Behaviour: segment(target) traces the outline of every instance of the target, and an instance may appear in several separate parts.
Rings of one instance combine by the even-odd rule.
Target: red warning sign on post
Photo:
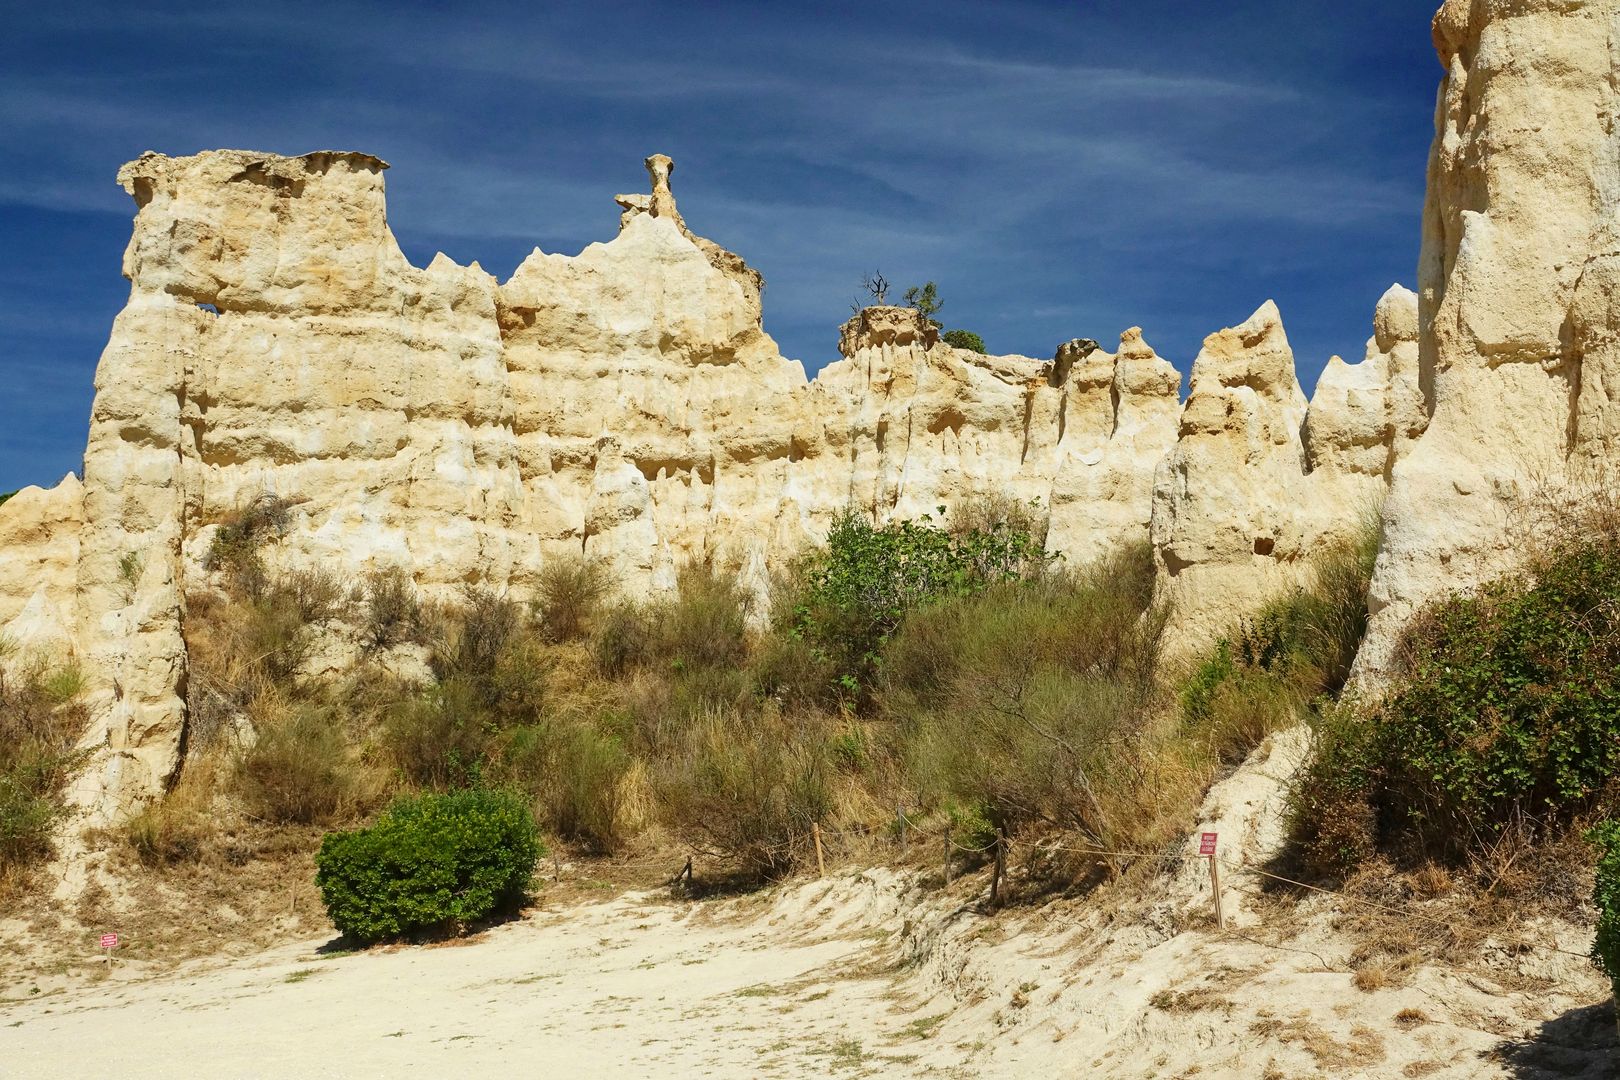
[[[1199,854],[1202,856],[1212,856],[1216,854],[1216,850],[1218,834],[1214,832],[1206,832],[1201,834],[1200,841],[1200,849]]]
[[[104,949],[111,949],[116,947],[118,943],[118,936],[114,933],[104,933],[100,938],[100,947]]]

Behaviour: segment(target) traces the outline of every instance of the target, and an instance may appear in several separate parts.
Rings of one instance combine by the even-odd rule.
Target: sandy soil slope
[[[1283,905],[1259,897],[1234,874],[1227,932],[1211,926],[1207,882],[1196,863],[1143,889],[987,914],[982,873],[946,891],[914,872],[850,871],[743,899],[688,904],[657,893],[542,911],[456,944],[331,954],[326,937],[276,947],[249,959],[199,961],[165,974],[146,975],[133,965],[73,989],[0,1004],[0,1077],[692,1076],[1099,1077],[1609,1077],[1620,1057],[1606,984],[1578,956],[1588,932],[1573,926],[1523,928],[1558,949],[1493,949],[1467,970],[1431,964],[1381,987],[1356,987],[1342,902],[1327,898]],[[1212,792],[1206,818],[1235,839],[1233,859],[1273,840],[1275,801],[1290,745],[1285,741]]]

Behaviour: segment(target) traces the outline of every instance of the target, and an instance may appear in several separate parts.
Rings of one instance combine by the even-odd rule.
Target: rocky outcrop
[[[1369,526],[1384,498],[1392,468],[1422,427],[1413,410],[1416,350],[1415,296],[1396,285],[1379,302],[1364,359],[1354,366],[1332,356],[1308,405],[1296,377],[1294,358],[1275,305],[1268,302],[1243,324],[1208,337],[1194,365],[1189,399],[1181,415],[1178,441],[1159,466],[1153,490],[1152,536],[1159,567],[1159,594],[1176,606],[1172,643],[1184,654],[1204,649],[1267,598],[1303,581],[1315,554]]]
[[[72,645],[76,637],[78,568],[83,517],[83,488],[77,477],[71,473],[53,488],[25,487],[0,505],[0,644],[0,653],[41,651],[52,652]]]
[[[506,282],[438,255],[424,270],[406,261],[388,229],[379,159],[332,151],[290,158],[224,150],[180,159],[147,154],[120,173],[139,208],[124,267],[132,292],[101,361],[85,462],[81,525],[63,518],[52,530],[80,545],[55,548],[47,600],[63,613],[96,684],[95,762],[73,791],[78,802],[111,819],[164,788],[183,747],[186,593],[199,583],[211,526],[270,494],[291,508],[268,560],[285,565],[314,564],[348,579],[397,565],[430,595],[476,581],[526,597],[549,559],[578,554],[606,567],[624,592],[643,595],[673,586],[679,566],[697,560],[735,567],[754,588],[851,506],[882,520],[922,517],[984,498],[1033,506],[1048,517],[1048,544],[1077,565],[1152,532],[1168,594],[1182,606],[1190,648],[1295,574],[1313,547],[1342,526],[1346,502],[1382,489],[1399,436],[1396,382],[1416,379],[1409,293],[1386,296],[1365,362],[1331,367],[1309,417],[1275,307],[1207,341],[1183,412],[1178,372],[1131,329],[1113,354],[1082,338],[1061,345],[1051,361],[955,350],[915,308],[862,310],[840,330],[840,358],[810,381],[761,329],[759,274],[685,225],[670,187],[670,159],[648,158],[652,194],[620,197],[620,235],[571,257],[534,251]],[[27,560],[33,541],[19,538],[10,557]],[[67,483],[58,500],[81,505]]]
[[[1526,504],[1615,462],[1620,382],[1620,225],[1620,132],[1616,128],[1616,71],[1620,69],[1620,0],[1447,0],[1434,20],[1434,38],[1445,73],[1437,105],[1419,273],[1419,386],[1428,421],[1423,435],[1396,465],[1383,517],[1384,539],[1371,593],[1372,625],[1357,668],[1361,679],[1374,684],[1386,673],[1398,628],[1420,603],[1442,591],[1472,585],[1511,564],[1521,543]]]
[[[197,585],[212,525],[270,494],[292,507],[268,558],[273,564],[314,564],[347,578],[398,565],[430,594],[474,581],[528,596],[548,559],[576,553],[604,565],[631,595],[669,588],[682,564],[702,560],[736,566],[756,585],[850,506],[884,519],[922,516],[984,496],[1050,508],[1050,544],[1079,562],[1146,531],[1154,466],[1174,440],[1179,375],[1131,330],[1113,355],[1084,340],[1065,344],[1052,361],[957,351],[913,308],[862,311],[841,330],[841,357],[811,382],[760,328],[760,277],[740,259],[688,229],[670,189],[671,160],[650,157],[651,194],[620,197],[620,235],[571,257],[534,251],[506,282],[438,255],[425,269],[407,262],[388,229],[379,159],[329,151],[295,158],[222,150],[179,159],[148,153],[119,174],[139,208],[124,267],[132,292],[99,365],[81,497],[65,483],[61,500],[83,512],[43,529],[56,543],[46,557],[20,532],[7,557],[55,561],[45,597],[69,627],[96,685],[95,764],[74,789],[78,802],[112,818],[164,788],[183,747],[186,592]],[[30,494],[0,521],[42,520]]]

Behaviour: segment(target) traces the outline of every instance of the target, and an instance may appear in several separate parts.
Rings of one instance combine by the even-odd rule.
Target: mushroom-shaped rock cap
[[[652,190],[650,200],[649,212],[655,217],[669,217],[679,221],[679,215],[670,183],[670,178],[674,168],[673,159],[663,154],[652,154],[643,161],[650,177]]]

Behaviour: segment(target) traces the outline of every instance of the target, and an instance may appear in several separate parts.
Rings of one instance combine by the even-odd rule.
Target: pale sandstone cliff
[[[1412,294],[1396,285],[1380,302],[1365,359],[1355,366],[1332,357],[1308,405],[1298,382],[1293,356],[1276,307],[1268,302],[1245,323],[1209,337],[1194,364],[1190,395],[1181,416],[1178,442],[1159,466],[1154,486],[1151,533],[1159,568],[1158,588],[1177,608],[1171,641],[1184,654],[1201,651],[1266,598],[1301,582],[1313,556],[1336,541],[1350,538],[1382,502],[1391,465],[1410,440],[1396,435],[1411,429],[1401,386],[1415,352],[1415,327],[1411,327]]]
[[[25,487],[0,506],[0,650],[52,651],[73,645],[77,624],[76,590],[83,515],[83,486],[71,473],[53,488]]]
[[[887,521],[990,495],[1050,507],[1052,546],[1079,562],[1146,531],[1154,466],[1176,440],[1178,373],[1130,330],[1116,355],[1076,340],[1049,361],[956,351],[912,308],[870,308],[842,328],[839,359],[810,382],[760,328],[760,277],[736,256],[691,233],[675,206],[668,158],[649,158],[653,194],[623,197],[620,236],[571,257],[534,252],[505,283],[439,255],[423,270],[405,260],[387,227],[380,160],[330,151],[294,158],[221,150],[180,159],[148,153],[119,174],[139,208],[124,267],[132,288],[98,369],[82,493],[65,481],[53,511],[31,494],[0,511],[15,537],[8,558],[51,565],[30,596],[0,597],[0,614],[31,603],[68,625],[95,686],[94,764],[72,793],[79,804],[111,818],[163,789],[183,747],[186,591],[199,585],[212,525],[267,493],[292,502],[291,522],[267,554],[273,563],[317,564],[350,580],[369,569],[402,566],[430,594],[476,580],[525,597],[548,559],[576,552],[604,565],[631,595],[669,587],[680,565],[700,559],[740,567],[755,586],[850,506]]]
[[[1526,504],[1573,481],[1611,483],[1620,421],[1614,402],[1620,390],[1620,224],[1620,133],[1615,129],[1620,65],[1620,0],[1447,0],[1434,21],[1434,38],[1446,74],[1438,96],[1420,265],[1420,387],[1428,428],[1396,466],[1383,516],[1384,538],[1371,594],[1372,626],[1357,667],[1362,679],[1375,684],[1385,672],[1399,627],[1416,606],[1441,591],[1472,585],[1513,562]]]
[[[67,482],[56,500],[83,516],[46,527],[35,497],[15,499],[13,558],[50,561],[40,598],[12,597],[69,625],[95,686],[94,764],[74,787],[74,800],[105,819],[163,790],[183,748],[186,593],[200,584],[212,525],[268,493],[292,503],[289,525],[267,554],[275,564],[316,564],[351,581],[368,570],[400,566],[429,594],[477,581],[527,597],[548,559],[578,553],[604,566],[632,596],[671,587],[680,565],[701,560],[739,568],[754,588],[851,506],[882,520],[917,517],[986,496],[1040,506],[1049,514],[1049,544],[1076,565],[1150,533],[1160,555],[1163,591],[1182,607],[1181,646],[1200,649],[1237,615],[1296,578],[1308,555],[1381,495],[1392,458],[1422,423],[1394,417],[1416,369],[1409,295],[1394,289],[1381,303],[1367,359],[1353,369],[1335,361],[1308,411],[1275,307],[1207,342],[1185,411],[1178,402],[1180,375],[1131,329],[1113,355],[1084,339],[1063,344],[1051,361],[957,351],[913,308],[867,308],[841,328],[840,358],[810,382],[761,329],[759,274],[685,225],[668,184],[673,162],[650,157],[651,196],[623,196],[620,235],[572,257],[534,252],[505,283],[439,255],[423,270],[405,260],[387,227],[380,160],[330,151],[293,158],[224,150],[180,159],[147,154],[119,174],[140,207],[124,265],[132,290],[98,369],[82,496]],[[24,536],[63,537],[45,557]]]

